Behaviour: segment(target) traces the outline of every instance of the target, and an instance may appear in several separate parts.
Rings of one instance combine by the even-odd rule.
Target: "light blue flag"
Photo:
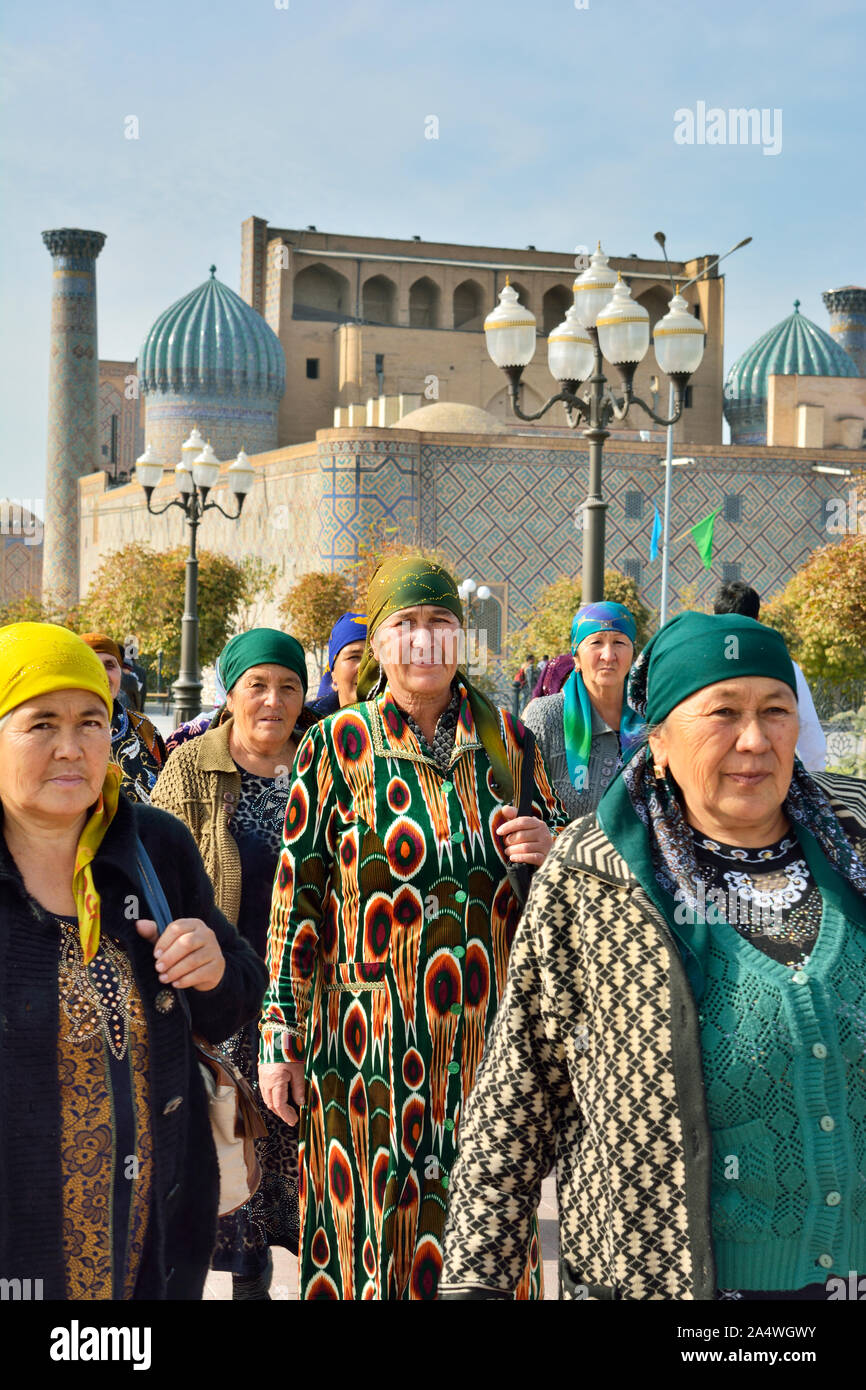
[[[651,562],[657,558],[662,531],[662,525],[657,505],[654,508],[654,518],[650,542],[649,558]]]

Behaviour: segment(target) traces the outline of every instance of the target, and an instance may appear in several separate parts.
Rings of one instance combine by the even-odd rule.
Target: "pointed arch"
[[[420,328],[438,328],[440,324],[440,288],[429,276],[422,276],[411,285],[409,293],[409,327]]]
[[[483,329],[484,313],[484,297],[482,288],[478,282],[472,279],[468,279],[457,285],[453,293],[453,328],[468,331],[479,331]]]
[[[543,296],[543,332],[546,337],[552,332],[563,322],[566,313],[574,301],[574,295],[571,288],[563,285],[557,285],[548,289]]]
[[[350,287],[346,277],[325,264],[317,263],[301,270],[295,275],[293,283],[293,318],[340,321],[350,317]]]
[[[395,324],[396,284],[388,277],[379,273],[369,278],[364,282],[362,290],[362,317],[369,322],[386,325]]]

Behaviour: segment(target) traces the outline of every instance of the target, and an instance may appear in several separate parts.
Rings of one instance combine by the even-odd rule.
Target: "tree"
[[[78,608],[58,606],[50,601],[43,602],[30,593],[10,597],[0,605],[0,626],[23,622],[50,622],[77,631],[81,630]]]
[[[800,664],[808,680],[843,684],[866,679],[866,534],[846,534],[840,541],[821,548],[796,572],[780,595],[775,596],[761,613],[762,618],[783,632],[793,648],[792,654]]]
[[[524,657],[532,652],[538,659],[545,654],[552,657],[570,651],[570,633],[573,617],[582,604],[582,579],[563,576],[541,590],[537,598],[533,616],[525,628],[513,635],[508,644]],[[650,614],[641,602],[636,582],[614,570],[606,570],[604,576],[604,600],[623,603],[634,616],[637,630],[636,650],[640,649],[648,637]]]
[[[314,652],[320,674],[324,669],[326,648],[332,627],[341,615],[356,608],[352,587],[344,575],[324,572],[312,572],[303,576],[285,595],[279,606],[280,615],[289,624],[292,634],[308,650]]]
[[[137,635],[141,659],[146,664],[154,664],[158,650],[163,650],[164,671],[179,670],[181,620],[183,616],[186,550],[183,546],[159,553],[143,543],[131,543],[104,558],[80,607],[79,630],[100,630],[122,643],[128,634]],[[253,602],[266,578],[266,569],[248,558],[239,564],[222,554],[202,550],[199,555],[199,659],[202,666],[212,663],[234,630],[242,607]]]
[[[257,556],[247,556],[240,562],[245,578],[245,595],[239,602],[234,619],[235,632],[243,632],[261,626],[262,608],[273,600],[275,585],[279,567],[276,563],[268,564]]]
[[[420,557],[442,566],[450,572],[449,562],[442,552],[402,539],[400,527],[381,521],[368,526],[366,534],[359,543],[357,560],[346,568],[355,591],[355,604],[358,610],[366,611],[369,583],[380,562],[386,559],[397,558]]]

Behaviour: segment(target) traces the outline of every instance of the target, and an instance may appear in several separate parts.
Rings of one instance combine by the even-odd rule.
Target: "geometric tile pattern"
[[[574,527],[574,515],[586,497],[588,454],[579,447],[573,451],[449,445],[421,442],[421,540],[445,552],[457,568],[481,581],[507,581],[510,629],[521,626],[531,612],[539,589],[561,575],[580,575],[582,564],[582,531]],[[735,458],[725,454],[717,460],[705,456],[673,471],[671,539],[724,503],[725,494],[740,495],[741,519],[735,524],[716,518],[711,573],[705,570],[690,537],[671,545],[671,593],[696,583],[699,602],[720,583],[723,563],[739,562],[744,577],[769,599],[817,547],[831,540],[823,526],[825,500],[839,494],[840,478],[813,473],[809,463],[794,459]],[[604,454],[603,495],[606,501],[606,566],[626,572],[626,561],[639,563],[641,598],[652,609],[659,603],[661,560],[648,561],[654,502],[663,513],[664,469],[655,459],[608,444]],[[626,516],[625,494],[636,490],[646,499],[641,519]]]
[[[419,483],[418,482],[418,446],[402,441],[369,441],[360,446],[358,440],[344,441],[322,441],[319,445],[319,465],[322,476],[322,491],[319,514],[318,550],[325,567],[333,571],[342,570],[358,558],[359,542],[366,541],[371,525],[392,528],[401,536],[414,537],[417,533]]]

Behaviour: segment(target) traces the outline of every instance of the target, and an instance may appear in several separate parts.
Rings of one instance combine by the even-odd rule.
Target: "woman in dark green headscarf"
[[[528,1229],[543,1177],[556,1162],[564,1298],[822,1300],[846,1296],[848,1270],[866,1269],[866,1066],[866,787],[858,779],[826,773],[810,775],[795,755],[799,726],[795,672],[781,635],[746,616],[686,613],[668,622],[645,647],[629,678],[629,703],[649,724],[648,742],[633,754],[598,806],[596,826],[579,821],[561,836],[537,880],[511,959],[507,1000],[496,1021],[483,1073],[464,1119],[463,1148],[453,1184],[442,1288],[447,1297],[507,1295],[521,1272],[512,1252]],[[502,1131],[502,1114],[522,1117]]]
[[[302,1104],[300,1154],[302,1178],[300,1297],[339,1299],[435,1298],[441,1264],[444,1217],[460,1119],[504,985],[509,952],[521,909],[509,873],[513,865],[540,865],[565,818],[535,749],[530,778],[521,779],[526,731],[478,691],[457,663],[463,613],[455,583],[442,567],[419,557],[387,561],[378,568],[369,588],[367,648],[359,676],[359,704],[342,709],[308,732],[298,752],[272,909],[269,948],[270,985],[263,1013],[260,1080],[267,1103],[290,1123]],[[517,1297],[536,1298],[542,1291],[537,1232],[531,1231],[522,1249]],[[531,813],[519,816],[512,802],[523,779],[531,795]]]
[[[157,781],[151,800],[187,823],[201,851],[220,908],[263,958],[265,954],[272,887],[279,857],[293,760],[303,732],[316,717],[303,705],[307,687],[306,657],[302,646],[292,635],[273,628],[256,628],[231,637],[219,655],[219,670],[227,693],[225,714],[203,733],[172,751]],[[269,1134],[255,1143],[263,1176],[260,1188],[243,1207],[221,1219],[212,1268],[232,1272],[234,1300],[267,1300],[272,1268],[271,1244],[296,1251],[298,1226],[296,1135],[263,1106]],[[257,1083],[257,1029],[254,1024],[224,1045],[224,1051],[255,1087]]]

